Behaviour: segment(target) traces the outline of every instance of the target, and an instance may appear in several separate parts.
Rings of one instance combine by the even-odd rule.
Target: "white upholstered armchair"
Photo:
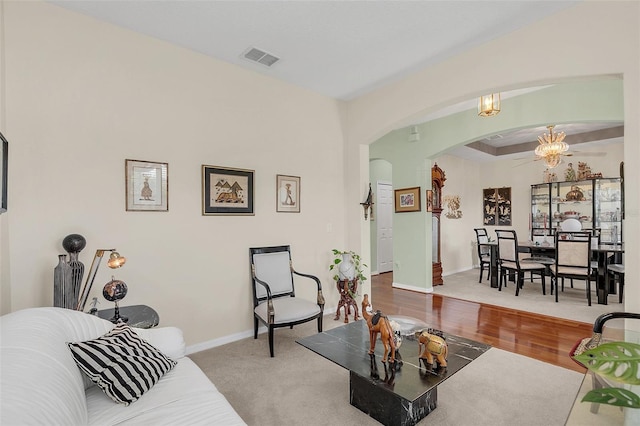
[[[257,339],[259,322],[263,323],[268,329],[269,348],[271,357],[274,356],[273,334],[275,328],[290,327],[316,319],[318,323],[318,332],[322,332],[322,320],[325,301],[322,292],[321,282],[316,276],[300,273],[294,270],[291,260],[290,246],[265,247],[250,248],[250,255],[252,286],[254,309],[254,339]],[[317,298],[315,302],[295,296],[294,275],[305,278],[304,282],[315,283],[317,290]]]

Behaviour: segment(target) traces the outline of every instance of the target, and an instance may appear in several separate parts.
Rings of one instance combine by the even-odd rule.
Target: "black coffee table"
[[[385,425],[414,425],[437,407],[437,386],[489,349],[489,345],[444,333],[449,349],[447,369],[428,370],[425,366],[420,364],[418,356],[418,342],[411,336],[404,336],[399,352],[402,357],[403,365],[394,370],[381,362],[384,347],[379,340],[376,345],[375,357],[373,361],[368,354],[369,343],[369,334],[366,322],[360,320],[330,330],[297,340],[298,343],[350,371],[350,403],[357,408]]]

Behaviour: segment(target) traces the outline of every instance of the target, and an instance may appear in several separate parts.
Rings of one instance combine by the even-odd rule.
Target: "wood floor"
[[[385,273],[371,277],[373,308],[389,315],[400,315],[420,319],[429,325],[449,333],[485,343],[497,348],[529,357],[579,372],[586,372],[583,368],[570,359],[568,354],[577,341],[592,335],[592,325],[588,324],[490,305],[476,303],[434,294],[428,294],[392,288],[392,273]]]

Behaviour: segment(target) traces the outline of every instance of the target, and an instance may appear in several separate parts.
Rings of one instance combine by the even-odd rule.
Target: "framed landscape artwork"
[[[395,213],[406,212],[411,212],[420,211],[421,207],[420,191],[420,187],[413,187],[411,188],[397,189],[394,191],[395,197]]]
[[[156,211],[165,212],[169,210],[168,197],[168,163],[155,162],[126,159],[125,164],[126,200],[126,211]]]
[[[216,166],[202,165],[202,215],[254,215],[254,170],[220,167]]]
[[[501,188],[491,188],[483,189],[483,211],[484,225],[507,226],[511,226],[511,215],[512,211],[511,206],[511,187],[503,187]]]
[[[300,177],[283,175],[276,175],[276,212],[285,212],[300,213]]]

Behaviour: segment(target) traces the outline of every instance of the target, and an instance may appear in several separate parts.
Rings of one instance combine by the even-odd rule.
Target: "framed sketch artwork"
[[[276,175],[276,212],[287,212],[300,213],[300,177],[281,175]]]
[[[152,162],[127,159],[125,163],[126,197],[126,211],[159,211],[164,212],[168,211],[168,163]]]
[[[251,170],[202,165],[202,201],[203,215],[254,215],[254,170]]]

